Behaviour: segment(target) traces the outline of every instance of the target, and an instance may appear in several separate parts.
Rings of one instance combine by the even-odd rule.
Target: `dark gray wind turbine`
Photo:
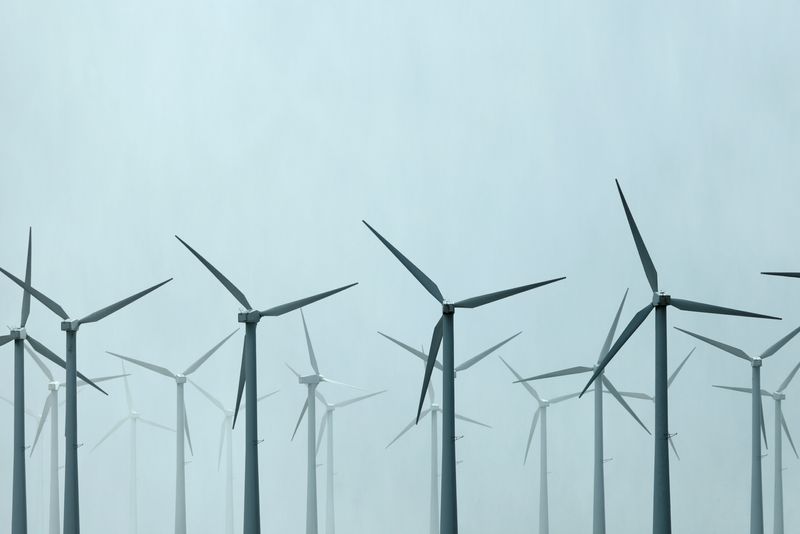
[[[766,433],[763,418],[763,408],[761,402],[762,391],[760,374],[763,360],[777,352],[800,332],[800,327],[795,329],[768,348],[758,356],[754,357],[740,349],[698,334],[676,327],[680,331],[737,357],[749,362],[752,369],[751,406],[752,406],[751,445],[751,506],[750,529],[751,534],[764,534],[763,512],[761,438],[759,431],[763,432],[765,443],[766,441]],[[737,389],[735,388],[723,387],[726,389]],[[775,425],[780,425],[778,420]]]
[[[66,335],[66,397],[65,430],[66,435],[63,534],[80,534],[78,466],[77,407],[77,379],[79,375],[76,368],[77,356],[77,332],[81,325],[99,321],[167,283],[171,278],[115,303],[87,315],[74,321],[59,304],[31,286],[27,272],[25,282],[0,267],[0,271],[25,290],[51,311],[62,319],[61,329]],[[41,350],[41,344],[36,343],[28,336],[29,341],[35,350],[46,357],[51,358]],[[44,350],[54,356],[51,351]],[[85,381],[90,381],[82,376]]]
[[[258,473],[257,392],[256,327],[262,317],[273,317],[282,315],[352,287],[355,283],[305,298],[260,311],[253,308],[243,293],[227,278],[201,255],[179,237],[175,236],[212,274],[244,308],[237,316],[239,323],[245,323],[245,334],[236,406],[233,422],[235,424],[245,385],[247,385],[246,401],[249,408],[246,413],[245,487],[243,534],[260,534],[260,506]]]
[[[397,249],[365,221],[362,221],[418,281],[437,301],[441,305],[442,316],[434,328],[417,412],[417,422],[420,417],[428,386],[440,345],[444,342],[442,366],[443,378],[443,419],[441,503],[440,534],[458,534],[455,440],[455,420],[454,365],[454,313],[457,308],[475,308],[563,279],[563,277],[491,293],[454,302],[447,301],[436,284]]]
[[[636,247],[653,295],[652,300],[634,316],[597,367],[583,391],[581,396],[601,374],[611,360],[654,309],[656,314],[655,327],[655,407],[654,464],[653,519],[653,534],[671,534],[670,488],[669,473],[667,367],[667,307],[671,306],[684,311],[769,319],[779,319],[774,317],[682,299],[677,299],[659,290],[657,272],[649,254],[617,180],[617,188]]]

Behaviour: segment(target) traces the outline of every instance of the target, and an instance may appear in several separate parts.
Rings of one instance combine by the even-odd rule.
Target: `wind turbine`
[[[234,530],[233,515],[233,466],[232,443],[232,423],[234,415],[234,409],[225,407],[223,403],[206,390],[190,379],[188,381],[194,386],[215,406],[224,413],[220,429],[220,434],[218,458],[218,469],[221,462],[223,446],[227,442],[226,451],[226,505],[225,516],[226,534],[233,534]],[[276,390],[259,397],[258,402],[275,394],[279,391]],[[243,402],[240,407],[241,411],[246,411],[246,403]]]
[[[624,400],[623,396],[603,373],[600,377],[602,384],[594,387],[594,476],[593,499],[593,534],[605,534],[606,530],[605,509],[604,461],[603,410],[603,392],[609,392],[620,403],[650,435],[650,432]],[[593,372],[602,358],[607,352],[612,342],[627,295],[628,291],[626,290],[606,337],[596,363],[590,367],[586,366],[577,366],[528,378],[521,380],[525,382],[540,379]]]
[[[749,362],[752,369],[752,387],[751,391],[752,407],[752,417],[751,440],[752,446],[751,469],[751,506],[750,529],[751,534],[763,534],[764,529],[763,514],[762,479],[761,452],[761,438],[758,431],[763,431],[765,442],[766,434],[763,418],[763,408],[761,402],[761,387],[760,372],[764,359],[774,354],[800,332],[800,327],[795,329],[768,348],[758,356],[753,357],[740,349],[695,333],[675,327],[680,331],[726,352]],[[776,426],[780,422],[776,420]]]
[[[50,417],[50,430],[49,501],[49,517],[48,530],[49,534],[60,534],[59,475],[59,449],[58,445],[59,433],[59,415],[58,410],[59,404],[58,391],[65,386],[65,381],[56,381],[51,371],[33,351],[26,346],[25,349],[48,380],[48,393],[41,416],[38,417],[38,424],[30,455],[34,452],[45,423]],[[90,383],[80,379],[77,383],[78,388],[97,383],[120,378],[125,375],[116,375],[93,378]]]
[[[96,449],[117,430],[127,422],[130,422],[130,440],[129,445],[130,455],[130,478],[129,501],[129,531],[133,534],[138,534],[138,500],[137,477],[137,427],[139,422],[157,428],[163,429],[171,432],[175,432],[175,430],[145,418],[138,412],[134,408],[132,398],[127,378],[128,374],[125,371],[124,362],[122,362],[123,375],[128,413],[125,417],[115,424],[93,447],[92,452]]]
[[[237,398],[237,407],[234,413],[234,426],[238,413],[238,409],[245,386],[247,383],[246,402],[253,407],[246,413],[246,433],[244,521],[243,534],[260,534],[260,507],[258,471],[257,390],[256,326],[262,317],[276,317],[300,308],[354,286],[356,283],[260,311],[253,309],[244,294],[216,268],[178,236],[176,237],[213,275],[234,297],[245,309],[238,313],[238,321],[245,324],[245,335]]]
[[[429,407],[421,413],[420,420],[424,419],[429,413],[431,416],[431,447],[430,456],[431,460],[430,469],[430,521],[429,530],[430,534],[438,534],[439,530],[439,478],[438,455],[437,450],[439,446],[438,439],[438,419],[441,412],[441,407],[436,401],[433,383],[429,384],[428,391]],[[412,428],[417,422],[415,417],[386,447],[387,449],[395,442]],[[455,412],[456,419],[472,423],[487,428],[491,428],[490,426],[459,414]]]
[[[539,503],[539,534],[549,534],[549,512],[548,489],[547,434],[547,411],[550,406],[579,396],[579,392],[548,399],[542,398],[530,384],[522,378],[516,370],[500,357],[502,361],[515,377],[535,399],[538,405],[533,417],[530,430],[523,463],[526,463],[534,432],[538,422],[541,418],[541,426],[540,437],[541,441],[540,454],[540,480]],[[616,395],[618,401],[622,403],[639,423],[644,426],[638,418],[621,398]]]
[[[230,333],[199,358],[190,365],[181,373],[175,373],[161,366],[109,351],[105,351],[111,355],[172,379],[175,381],[177,397],[176,404],[176,476],[175,517],[174,530],[176,534],[186,534],[187,529],[186,516],[185,473],[185,449],[187,440],[190,451],[193,454],[184,398],[184,386],[188,376],[195,372],[201,366],[231,337],[239,330],[237,329]]]
[[[81,325],[99,321],[167,283],[171,278],[115,303],[87,315],[74,321],[60,305],[30,285],[30,280],[26,270],[26,281],[22,281],[1,267],[0,271],[62,319],[61,329],[66,335],[66,424],[64,515],[64,523],[63,534],[80,534],[78,466],[77,407],[77,391],[76,387],[78,374],[76,369],[77,357],[77,332]],[[41,355],[42,353],[32,341],[32,345]]]
[[[326,407],[322,419],[317,437],[316,448],[316,454],[318,452],[322,439],[327,429],[326,454],[327,452],[326,469],[326,534],[335,534],[334,483],[333,485],[334,472],[333,468],[334,456],[333,417],[335,410],[339,409],[364,400],[371,397],[384,393],[384,390],[353,398],[336,403],[329,403],[319,391],[315,390],[316,398]]]
[[[307,475],[307,505],[306,528],[307,534],[314,534],[318,533],[316,467],[316,410],[315,393],[318,385],[323,382],[327,382],[346,386],[355,389],[361,389],[344,383],[331,380],[321,375],[319,369],[302,310],[301,314],[310,363],[314,373],[307,376],[302,376],[287,364],[287,366],[298,379],[299,383],[307,386],[307,397],[302,409],[292,436],[293,440],[307,410],[308,412],[308,452]]]
[[[25,409],[24,386],[24,343],[26,339],[38,352],[58,365],[69,369],[68,364],[30,336],[25,328],[30,311],[31,255],[32,233],[29,228],[25,281],[14,278],[23,288],[23,296],[21,310],[20,326],[16,328],[11,328],[8,335],[0,336],[0,346],[14,340],[14,446],[12,488],[12,505],[11,534],[27,534],[27,509],[25,463],[25,436],[24,421]],[[100,388],[93,384],[92,385],[105,394]],[[73,366],[73,373],[77,372]]]
[[[655,418],[653,516],[653,534],[671,534],[670,488],[669,473],[667,367],[667,307],[671,306],[686,311],[757,318],[778,319],[774,317],[687,300],[674,298],[659,290],[657,272],[649,254],[617,180],[616,184],[633,238],[653,295],[652,300],[634,316],[597,367],[581,394],[585,393],[589,387],[600,375],[611,360],[654,309],[656,313],[655,326]]]
[[[432,296],[441,304],[442,316],[434,328],[427,361],[417,414],[417,421],[419,420],[427,389],[440,345],[444,342],[442,367],[443,375],[443,421],[441,505],[440,530],[441,534],[457,534],[458,528],[455,441],[454,411],[455,403],[454,380],[454,313],[457,308],[475,308],[563,279],[563,277],[491,293],[454,302],[446,301],[436,284],[397,249],[365,221],[362,221]]]

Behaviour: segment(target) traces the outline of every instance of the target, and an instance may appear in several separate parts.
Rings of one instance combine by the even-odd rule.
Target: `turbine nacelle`
[[[257,323],[261,320],[261,315],[259,311],[253,309],[244,311],[238,313],[238,322],[243,323]]]
[[[176,383],[178,384],[182,384],[186,383],[187,379],[188,378],[184,375],[176,375],[175,378]]]
[[[783,393],[771,393],[772,398],[776,401],[782,401],[786,399],[786,395]]]
[[[761,367],[763,362],[761,357],[754,357],[752,360],[751,365],[753,368],[757,368]]]
[[[17,340],[24,340],[27,338],[26,331],[24,327],[20,327],[18,328],[14,328],[10,329],[9,335],[12,339]]]
[[[134,410],[130,412],[130,418],[135,420],[140,418],[141,417],[140,413]]]
[[[310,375],[306,376],[297,377],[300,384],[318,384],[326,380],[320,375]]]
[[[51,391],[57,391],[60,389],[61,383],[56,381],[53,381],[48,383],[48,390]]]
[[[658,292],[654,292],[653,297],[652,303],[654,307],[665,306],[669,306],[671,303],[671,296],[661,291]]]
[[[70,320],[68,319],[61,322],[61,330],[68,332],[77,332],[79,328],[80,324],[80,320]]]
[[[442,313],[445,315],[450,315],[454,314],[455,310],[455,305],[452,303],[446,300],[445,299],[442,303]]]

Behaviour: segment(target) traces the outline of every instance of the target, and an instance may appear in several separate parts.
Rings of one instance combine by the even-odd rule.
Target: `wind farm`
[[[0,169],[5,201],[0,217],[5,236],[0,254],[0,457],[0,534],[487,534],[590,534],[800,533],[800,395],[800,310],[800,209],[800,83],[798,10],[792,3],[635,5],[588,3],[190,3],[178,0],[170,5],[105,3],[93,6],[22,2],[0,6]]]

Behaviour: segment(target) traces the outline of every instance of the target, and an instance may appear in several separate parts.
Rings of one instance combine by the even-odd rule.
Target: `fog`
[[[428,522],[429,426],[421,424],[388,449],[384,447],[416,414],[423,373],[421,362],[376,334],[379,330],[415,346],[427,345],[441,308],[360,222],[365,218],[413,261],[453,300],[560,276],[568,279],[479,309],[457,312],[454,344],[458,363],[520,330],[524,333],[497,352],[525,376],[595,362],[621,297],[631,288],[620,326],[652,298],[613,181],[619,179],[660,276],[661,287],[675,296],[784,317],[780,322],[669,311],[670,371],[694,345],[698,348],[670,390],[670,428],[682,460],[671,459],[673,532],[746,532],[750,511],[750,404],[747,396],[711,388],[712,384],[750,386],[747,364],[674,330],[678,325],[758,354],[799,324],[800,281],[760,276],[764,270],[800,270],[796,240],[800,125],[799,7],[795,3],[681,2],[658,6],[584,2],[159,2],[0,2],[0,176],[4,194],[0,267],[24,274],[27,230],[33,227],[33,283],[77,318],[169,277],[174,281],[99,323],[80,328],[77,368],[90,377],[121,372],[111,350],[181,371],[237,326],[238,303],[172,235],[179,235],[209,259],[261,309],[353,282],[360,285],[304,309],[322,374],[384,394],[336,413],[336,526],[342,534],[426,532]],[[456,425],[460,532],[535,532],[538,521],[538,429],[526,466],[522,462],[535,403],[494,354],[456,379],[457,410],[493,428]],[[259,405],[261,520],[263,532],[302,532],[305,527],[306,430],[289,441],[306,392],[284,364],[310,373],[300,313],[262,320],[258,328],[259,392],[281,391]],[[108,398],[90,389],[78,395],[82,532],[128,532],[128,432],[123,428],[94,451],[90,449],[127,411],[122,383],[107,382]],[[553,406],[548,413],[551,532],[588,532],[591,524],[593,414],[590,396]],[[607,531],[618,534],[647,532],[651,525],[653,440],[609,397],[605,413]],[[189,532],[222,532],[224,516],[224,467],[216,469],[220,414],[197,390],[187,386],[186,401],[194,448],[186,470]],[[173,529],[175,436],[150,427],[139,427],[139,531],[158,533]],[[607,369],[619,389],[653,393],[653,318],[642,325]],[[128,365],[136,410],[163,425],[175,425],[175,391],[170,379]],[[230,405],[236,398],[243,328],[192,377]],[[47,509],[48,428],[28,464],[29,532],[45,532]],[[0,416],[0,528],[8,528],[11,508],[12,408],[2,402]],[[63,357],[65,345],[58,318],[34,300],[27,330]],[[763,364],[762,385],[774,390],[800,358],[797,339]],[[772,530],[773,409],[764,399],[769,448],[763,462],[765,527]],[[234,450],[235,529],[241,529],[245,429],[237,423]],[[47,380],[26,357],[26,407],[40,414],[47,392]],[[0,320],[17,325],[22,291],[5,277],[0,282]],[[784,444],[784,493],[787,504],[800,497],[800,463]],[[580,375],[535,383],[545,398],[578,391],[588,377]],[[0,395],[13,397],[13,348],[0,348]],[[783,408],[790,429],[799,437],[798,384],[791,384]],[[631,400],[634,409],[652,430],[653,403]],[[347,400],[354,391],[323,383],[329,400]],[[785,506],[787,532],[800,528],[800,509]],[[320,526],[324,525],[324,472],[319,468]],[[28,418],[26,442],[31,444],[37,422]]]

